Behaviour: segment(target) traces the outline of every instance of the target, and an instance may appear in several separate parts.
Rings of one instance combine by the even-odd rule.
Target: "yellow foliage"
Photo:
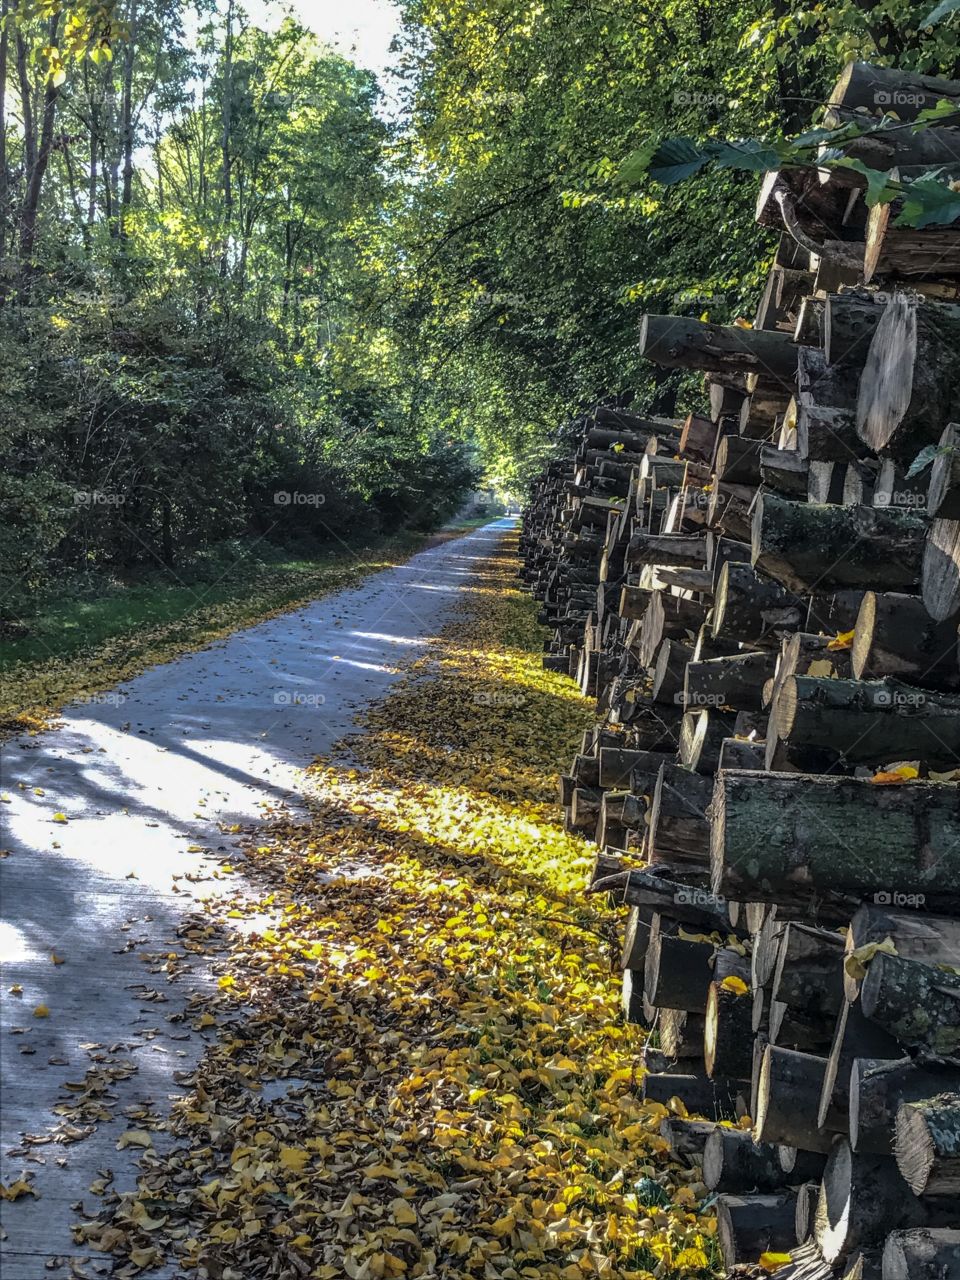
[[[572,756],[594,710],[567,677],[544,671],[533,605],[515,589],[515,560],[492,559],[466,594],[467,606],[345,744],[310,770],[311,820],[278,809],[259,829],[236,835],[251,871],[249,886],[205,901],[203,925],[188,936],[192,947],[216,949],[223,928],[231,954],[216,953],[225,982],[189,1006],[189,1024],[212,1028],[205,1059],[172,1119],[173,1151],[150,1153],[146,1229],[136,1229],[128,1195],[77,1234],[131,1260],[134,1248],[162,1248],[187,1271],[216,1268],[228,1275],[303,1274],[322,1280],[443,1276],[463,1280],[514,1274],[525,1280],[683,1278],[708,1269],[716,1255],[710,1214],[699,1214],[696,1190],[658,1133],[664,1107],[643,1103],[637,1087],[640,1036],[619,1019],[620,982],[610,963],[617,944],[617,917],[583,892],[594,856],[586,842],[563,831],[555,796],[556,764]],[[661,1179],[669,1201],[649,1220],[638,1216],[637,1173]]]

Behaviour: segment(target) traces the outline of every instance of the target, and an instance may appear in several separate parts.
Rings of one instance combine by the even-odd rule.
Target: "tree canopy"
[[[694,186],[622,181],[622,164],[645,138],[778,135],[811,123],[843,63],[853,56],[945,75],[958,70],[955,16],[922,26],[923,13],[903,1],[745,4],[742,0],[594,3],[577,0],[404,0],[395,56],[400,105],[385,106],[376,80],[288,17],[276,30],[258,29],[235,0],[118,0],[112,3],[0,0],[0,440],[6,520],[0,550],[13,584],[34,585],[60,565],[169,564],[230,538],[334,537],[442,518],[481,475],[515,491],[556,445],[558,429],[582,406],[639,395],[653,409],[684,407],[686,387],[674,374],[656,378],[636,353],[636,320],[644,308],[730,319],[752,310],[770,240],[752,221],[753,182],[727,169]]]

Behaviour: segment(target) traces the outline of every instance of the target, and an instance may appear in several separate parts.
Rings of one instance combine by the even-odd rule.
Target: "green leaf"
[[[651,178],[665,186],[682,180],[699,171],[708,161],[709,157],[688,138],[678,137],[663,140],[657,147],[650,161],[649,172]]]
[[[920,452],[912,462],[906,474],[906,479],[911,479],[918,475],[932,464],[939,451],[937,445],[930,445],[921,450]]]
[[[624,159],[619,168],[616,176],[618,181],[627,185],[635,185],[647,176],[651,160],[659,145],[659,139],[654,135],[644,141],[641,146]]]
[[[935,107],[926,109],[919,113],[914,124],[923,124],[940,123],[945,119],[960,113],[960,108],[955,100],[945,98],[939,100]],[[956,0],[955,7],[960,7],[960,0]]]
[[[921,22],[921,28],[930,27],[936,25],[946,17],[960,8],[960,0],[943,0]]]
[[[705,143],[703,147],[704,152],[720,167],[753,172],[762,172],[779,167],[782,158],[775,149],[767,144],[752,139],[734,142],[716,141]]]
[[[889,203],[899,192],[898,188],[890,185],[890,171],[878,171],[867,166],[862,160],[841,156],[826,167],[842,167],[850,169],[863,175],[867,181],[865,201],[869,208],[881,203]]]
[[[960,217],[960,192],[952,190],[948,184],[933,177],[924,176],[906,185],[903,207],[893,225],[920,228],[935,225],[950,225]]]

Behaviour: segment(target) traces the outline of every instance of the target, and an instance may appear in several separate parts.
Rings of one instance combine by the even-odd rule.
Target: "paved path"
[[[145,673],[86,705],[68,708],[62,726],[37,738],[18,738],[2,747],[0,879],[2,1134],[0,1181],[7,1186],[27,1170],[40,1197],[0,1203],[3,1213],[3,1280],[110,1274],[109,1258],[79,1253],[68,1226],[100,1203],[88,1190],[102,1169],[114,1169],[118,1190],[134,1186],[133,1157],[114,1146],[138,1108],[164,1113],[178,1090],[175,1074],[193,1067],[203,1049],[203,1034],[176,1020],[190,995],[212,980],[203,966],[179,962],[175,981],[163,968],[170,938],[197,898],[217,891],[218,866],[234,843],[221,827],[253,821],[277,803],[296,803],[299,771],[351,728],[358,709],[379,697],[437,633],[472,572],[513,521],[505,519],[414,556],[407,564]],[[97,1088],[107,1079],[111,1115],[82,1140],[50,1141],[84,1132],[98,1096],[64,1086],[81,1084],[90,1070]]]

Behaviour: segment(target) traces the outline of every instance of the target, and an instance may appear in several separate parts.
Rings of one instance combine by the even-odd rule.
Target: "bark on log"
[[[647,1074],[643,1078],[643,1100],[667,1105],[673,1098],[679,1098],[691,1113],[718,1120],[735,1118],[740,1090],[737,1082],[712,1081],[702,1074]]]
[[[787,334],[711,324],[683,316],[662,316],[647,314],[642,319],[640,333],[640,354],[665,368],[695,369],[723,373],[746,373],[757,371],[787,386],[795,382],[798,347]]]
[[[749,995],[726,989],[715,980],[709,986],[706,1006],[704,1044],[704,1061],[709,1077],[734,1078],[746,1078],[752,1069],[752,1001]]]
[[[865,903],[854,914],[848,927],[845,950],[848,954],[870,943],[881,943],[888,937],[893,940],[898,955],[903,959],[919,961],[933,966],[942,965],[960,968],[960,920],[910,909],[919,904],[898,900],[903,896],[896,892],[885,892],[875,895],[874,901]],[[851,966],[844,966],[844,985],[847,999],[854,1002],[859,996],[861,980]]]
[[[826,1058],[768,1044],[763,1051],[758,1083],[757,1105],[754,1115],[753,1137],[756,1142],[785,1144],[806,1151],[827,1153],[831,1148],[834,1135],[821,1132],[815,1123],[826,1065]]]
[[[872,450],[909,465],[926,445],[937,443],[945,424],[956,418],[960,409],[960,319],[919,304],[900,294],[888,303],[873,337],[860,386],[856,422],[858,434]]]
[[[960,1194],[960,1094],[953,1092],[916,1100],[902,1102],[897,1114],[894,1152],[899,1170],[915,1195],[949,1197],[955,1205]]]
[[[870,591],[864,596],[857,619],[851,653],[852,671],[857,680],[869,680],[891,676],[931,688],[951,689],[960,684],[960,670],[957,659],[957,617],[939,623],[932,618],[917,597],[898,593],[878,593]]]
[[[855,1059],[850,1068],[849,1095],[850,1143],[854,1150],[868,1153],[888,1155],[892,1153],[896,1116],[902,1103],[936,1095],[955,1087],[957,1082],[957,1069],[947,1066],[920,1066],[907,1056],[896,1059],[864,1057]]]
[[[777,632],[798,629],[805,613],[805,604],[779,583],[756,571],[747,564],[728,562],[720,571],[715,589],[712,616],[713,635],[719,638],[736,639],[745,644],[777,644]]]
[[[658,1008],[700,1013],[704,1009],[708,990],[712,977],[711,962],[714,948],[709,944],[667,936],[657,932],[656,920],[651,928],[645,959],[644,990],[647,1001]]]
[[[777,962],[772,981],[772,998],[787,1005],[798,1014],[812,1016],[818,1013],[836,1015],[844,1001],[842,974],[843,941],[837,934],[792,922],[787,924],[782,934]]]
[[[862,985],[860,999],[864,1014],[893,1035],[904,1045],[930,1057],[960,1063],[960,976],[880,951],[872,958]],[[941,874],[950,875],[945,869]]]
[[[891,1157],[865,1155],[853,1152],[845,1140],[839,1139],[830,1153],[825,1170],[815,1217],[814,1236],[825,1260],[832,1264],[839,1264],[858,1247],[879,1246],[890,1228],[899,1229],[924,1224],[927,1213],[908,1188]]]
[[[701,707],[759,711],[762,707],[762,693],[765,682],[773,674],[773,659],[769,652],[757,651],[697,662],[689,661],[684,671],[683,688],[683,703],[686,709]]]
[[[634,773],[649,774],[656,778],[661,764],[674,761],[674,753],[654,750],[635,750],[616,747],[601,747],[599,753],[599,785],[606,789],[616,789],[631,786]]]
[[[960,83],[947,78],[923,75],[899,69],[880,67],[865,62],[851,61],[846,65],[830,95],[830,108],[864,108],[878,116],[893,111],[901,122],[915,120],[922,111],[934,108],[942,98],[960,99]]]
[[[752,564],[790,590],[801,594],[849,586],[861,589],[892,590],[915,587],[920,581],[926,526],[920,517],[910,512],[863,506],[849,507],[790,502],[771,494],[762,495],[755,506],[752,529]]]
[[[697,1163],[702,1159],[705,1146],[710,1136],[717,1129],[716,1121],[683,1119],[676,1117],[665,1117],[661,1122],[659,1135],[670,1143],[670,1149],[675,1155],[688,1158]]]
[[[896,760],[918,760],[938,771],[960,767],[960,699],[958,695],[928,691],[889,678],[877,681],[861,681],[801,675],[787,677],[779,691],[772,711],[779,739],[786,744],[791,763],[812,765],[822,759],[879,765]]]
[[[807,493],[809,465],[807,459],[802,458],[798,450],[789,448],[782,448],[761,442],[760,461],[760,480],[767,488],[775,490],[787,497],[803,499]]]
[[[784,1175],[779,1163],[778,1149],[774,1144],[757,1145],[748,1131],[718,1126],[708,1137],[703,1150],[703,1180],[708,1190],[718,1190],[728,1193],[767,1192],[780,1190],[784,1183]]]
[[[717,1234],[724,1263],[729,1269],[742,1261],[754,1262],[765,1252],[784,1252],[793,1245],[795,1213],[795,1200],[792,1193],[776,1195],[760,1195],[744,1196],[722,1195],[717,1200]]]
[[[832,461],[843,462],[862,459],[871,455],[870,451],[857,434],[855,422],[855,409],[851,409],[810,404],[797,406],[796,415],[797,450],[801,458],[811,461]]]
[[[710,824],[706,815],[712,793],[712,780],[675,764],[665,763],[661,767],[655,789],[649,820],[651,861],[702,867],[706,871],[709,866]]]
[[[717,777],[711,809],[712,892],[735,901],[807,902],[832,895],[873,895],[882,885],[905,895],[925,895],[928,909],[957,904],[960,879],[960,790],[947,784],[917,782],[901,786],[878,786],[865,779],[776,773],[727,772]]]
[[[960,1280],[960,1230],[949,1228],[921,1228],[893,1232],[887,1237],[883,1252],[882,1280]]]

